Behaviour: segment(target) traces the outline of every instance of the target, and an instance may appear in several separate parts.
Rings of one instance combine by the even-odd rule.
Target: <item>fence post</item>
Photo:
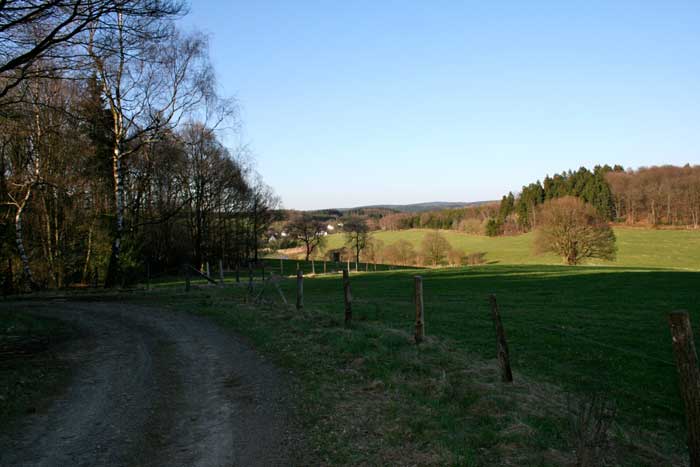
[[[315,260],[313,259],[311,260],[312,266],[312,274],[315,275]]]
[[[323,265],[323,271],[325,275],[327,272],[327,264],[326,260],[324,260]]]
[[[222,259],[219,259],[219,268],[220,284],[223,285],[224,283],[224,274],[223,263]]]
[[[344,317],[346,327],[350,324],[352,320],[352,299],[350,281],[349,274],[349,270],[345,269],[343,271],[343,278],[344,300],[344,309],[345,313]]]
[[[350,260],[348,256],[347,263],[347,269],[349,272],[350,268]]]
[[[150,290],[150,281],[151,277],[150,266],[150,262],[147,262],[146,265],[147,279],[146,286],[146,290]]]
[[[366,262],[365,267],[365,272],[368,272],[369,270],[369,264],[370,263]]]
[[[695,467],[700,466],[700,373],[698,366],[697,357],[689,314],[685,311],[675,311],[669,314],[669,318],[672,340],[679,380],[679,387],[684,406],[687,425],[688,439],[687,441],[690,455],[690,466]]]
[[[422,276],[414,276],[414,297],[416,310],[415,323],[415,340],[416,344],[420,343],[424,340],[425,334],[424,312],[423,293],[423,281]]]
[[[190,277],[189,264],[186,263],[185,266],[185,291],[188,292],[190,291]]]
[[[207,277],[211,277],[210,270],[210,264],[208,260],[206,263],[206,271]]]
[[[238,261],[236,263],[235,273],[235,277],[236,283],[240,283],[240,265]]]
[[[513,378],[510,363],[509,352],[504,329],[501,320],[495,295],[490,293],[489,298],[492,314],[492,318],[494,322],[497,338],[497,353],[501,375],[502,382],[512,382]]]
[[[248,264],[248,274],[249,278],[248,285],[249,289],[252,289],[253,287],[253,282],[254,278],[253,273],[253,268],[252,261],[249,261]]]
[[[303,273],[301,269],[297,269],[297,285],[296,304],[296,308],[299,312],[303,307]]]

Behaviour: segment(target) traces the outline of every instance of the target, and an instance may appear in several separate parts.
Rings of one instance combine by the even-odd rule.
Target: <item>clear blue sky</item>
[[[251,145],[257,160],[257,169],[281,197],[285,207],[300,209],[430,201],[470,201],[499,198],[502,194],[554,172],[605,163],[634,167],[645,165],[700,163],[700,0],[477,1],[235,1],[193,0],[186,23],[210,35],[211,52],[222,92],[238,98],[244,127],[238,138]]]

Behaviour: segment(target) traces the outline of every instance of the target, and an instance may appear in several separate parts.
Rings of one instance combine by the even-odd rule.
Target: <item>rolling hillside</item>
[[[618,255],[616,262],[590,261],[590,265],[603,265],[633,267],[651,267],[674,268],[696,270],[700,269],[700,231],[678,230],[654,230],[617,227],[615,231],[617,237]],[[441,231],[453,246],[466,253],[485,252],[487,263],[496,264],[561,264],[560,259],[553,255],[535,256],[532,251],[533,234],[505,237],[491,237],[471,235],[452,231]],[[402,231],[380,231],[373,233],[374,237],[383,241],[386,246],[400,239],[408,240],[418,249],[427,230],[414,229]],[[345,240],[343,234],[335,234],[328,237],[327,249],[341,247]]]

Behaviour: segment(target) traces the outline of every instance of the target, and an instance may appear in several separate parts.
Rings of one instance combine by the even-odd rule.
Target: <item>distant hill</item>
[[[420,212],[447,209],[458,208],[470,206],[476,206],[492,202],[494,201],[461,202],[445,202],[437,201],[433,202],[428,202],[400,205],[387,204],[379,205],[362,206],[351,208],[336,209],[342,212],[363,209],[384,209],[407,213]]]

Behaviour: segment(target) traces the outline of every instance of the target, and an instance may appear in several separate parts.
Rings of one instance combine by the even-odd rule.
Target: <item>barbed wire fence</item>
[[[499,310],[498,297],[484,292],[482,304],[463,307],[464,321],[492,336],[490,345],[484,339],[476,345],[481,355],[490,353],[498,361],[502,384],[507,384],[538,365],[548,367],[561,380],[592,388],[596,394],[592,402],[576,411],[598,410],[600,417],[611,412],[610,401],[626,401],[626,407],[634,406],[652,408],[675,417],[685,416],[691,459],[700,459],[700,430],[700,412],[694,408],[700,406],[700,380],[692,333],[677,333],[672,324],[673,340],[669,339],[669,349],[673,341],[676,361],[609,341],[603,341],[588,332],[563,323],[538,322],[530,315],[527,320],[519,319],[506,308]],[[342,312],[346,314],[344,322],[348,325],[348,312],[352,319],[377,321],[387,326],[406,330],[412,328],[417,346],[430,331],[435,314],[441,307],[465,305],[465,298],[458,295],[430,293],[427,300],[424,295],[422,278],[414,278],[413,288],[405,278],[401,293],[396,295],[396,286],[379,298],[353,285],[352,276],[358,272],[389,271],[400,269],[395,266],[366,264],[364,270],[359,263],[356,271],[352,262],[344,282],[343,271],[348,271],[348,262],[314,261],[300,261],[284,259],[266,259],[258,263],[224,269],[220,261],[216,273],[205,266],[199,269],[189,266],[180,269],[179,278],[194,287],[227,286],[239,288],[243,293],[238,295],[246,303],[257,305],[281,306],[291,310],[315,310],[327,314],[329,309],[337,309],[339,322]],[[615,368],[607,368],[604,359],[611,356],[678,371],[683,405],[681,409],[669,402],[668,395],[649,388],[641,390],[609,381],[610,374],[615,372]],[[536,354],[527,353],[527,363],[517,354],[531,343],[526,341],[525,336],[535,336],[541,340],[558,339],[556,350]],[[304,291],[304,280],[337,276],[338,292],[314,295],[314,289]],[[577,375],[577,365],[561,359],[562,355],[599,360],[600,372],[596,375]],[[173,281],[172,271],[163,271],[149,276],[147,289],[160,282],[182,288],[182,281]],[[621,326],[618,331],[621,335],[631,331]],[[510,336],[509,330],[521,331]],[[382,311],[391,308],[390,316]],[[600,393],[609,400],[600,400]]]

